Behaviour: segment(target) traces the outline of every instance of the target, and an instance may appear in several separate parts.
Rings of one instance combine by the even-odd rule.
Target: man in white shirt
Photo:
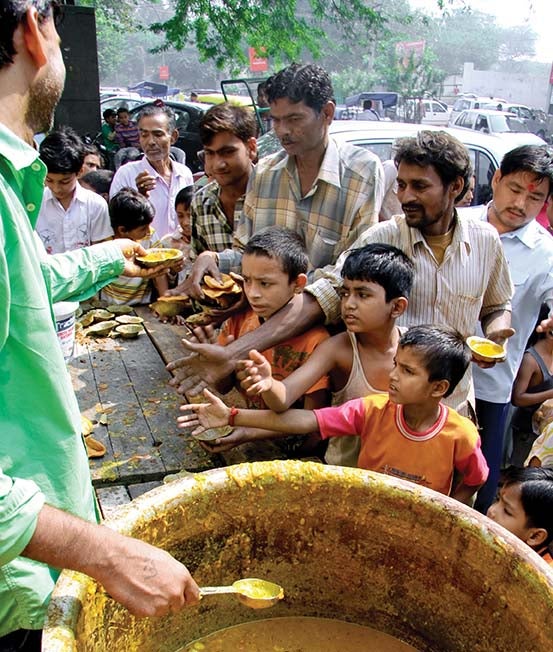
[[[549,147],[529,145],[517,148],[507,153],[492,180],[493,200],[485,207],[479,209],[481,219],[495,227],[499,234],[514,286],[512,301],[512,325],[516,332],[508,341],[506,361],[491,368],[483,368],[473,365],[477,416],[481,430],[482,448],[490,469],[489,479],[478,492],[475,507],[484,514],[494,500],[500,473],[506,417],[510,400],[512,386],[523,356],[527,341],[535,326],[542,303],[547,303],[553,313],[553,238],[534,220],[553,191],[553,156]],[[538,327],[544,331],[553,328],[552,315]],[[467,209],[458,213],[464,220],[477,211]]]
[[[169,107],[161,105],[152,105],[145,108],[139,115],[138,122],[140,144],[145,155],[143,159],[123,165],[115,173],[110,190],[110,199],[122,188],[127,187],[136,189],[151,201],[156,212],[152,226],[160,237],[173,232],[178,225],[174,204],[175,198],[180,189],[193,184],[193,175],[188,167],[175,161],[170,158],[170,149],[178,137],[178,133],[173,112]]]
[[[62,253],[94,244],[112,237],[113,233],[110,223],[107,203],[102,197],[91,191],[80,186],[77,180],[86,152],[84,144],[79,136],[69,127],[63,127],[47,135],[40,145],[40,156],[48,170],[45,181],[46,186],[36,226],[36,230],[49,254]]]

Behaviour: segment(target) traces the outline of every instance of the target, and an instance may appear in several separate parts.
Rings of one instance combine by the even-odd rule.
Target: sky
[[[497,23],[506,27],[521,25],[525,23],[529,24],[538,36],[535,47],[536,51],[535,61],[553,62],[553,0],[456,0],[450,5],[445,1],[447,5],[452,7],[467,5],[476,10],[496,16]],[[423,9],[430,13],[439,12],[436,0],[408,0],[413,8]]]

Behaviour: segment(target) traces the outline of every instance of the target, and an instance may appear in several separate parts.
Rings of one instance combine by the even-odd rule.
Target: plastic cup
[[[78,302],[58,302],[53,304],[53,308],[56,325],[56,331],[65,362],[69,361],[73,354],[75,335],[75,313],[79,306]]]

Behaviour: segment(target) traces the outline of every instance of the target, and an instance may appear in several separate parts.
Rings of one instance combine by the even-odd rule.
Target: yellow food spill
[[[416,648],[396,638],[369,627],[332,619],[305,617],[283,617],[246,623],[223,629],[195,641],[183,648],[178,652],[228,652],[232,650],[247,650],[247,652],[356,652],[363,650],[374,652],[415,652]]]

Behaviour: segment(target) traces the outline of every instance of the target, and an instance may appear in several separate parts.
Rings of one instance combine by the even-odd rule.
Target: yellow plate
[[[503,362],[506,358],[506,352],[504,347],[488,339],[476,336],[469,336],[466,341],[470,349],[476,358],[485,362]]]

